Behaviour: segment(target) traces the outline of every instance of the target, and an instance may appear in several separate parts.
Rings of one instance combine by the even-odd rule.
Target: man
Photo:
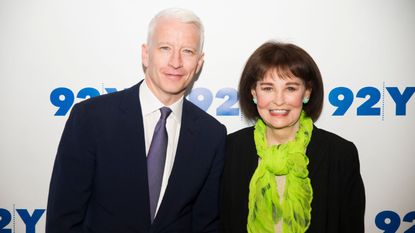
[[[66,124],[57,153],[50,186],[46,224],[46,233],[85,232],[115,232],[119,233],[138,232],[218,232],[218,198],[219,180],[222,172],[226,129],[212,117],[185,99],[184,94],[203,65],[203,26],[197,16],[187,10],[179,9],[167,9],[156,15],[150,23],[147,44],[142,45],[142,60],[146,78],[138,84],[126,90],[90,99],[75,105]],[[156,166],[152,161],[158,161]]]

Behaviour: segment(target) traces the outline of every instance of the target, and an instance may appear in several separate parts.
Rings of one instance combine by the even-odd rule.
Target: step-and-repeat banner
[[[359,151],[362,175],[365,183],[367,202],[365,220],[367,232],[415,232],[415,156],[414,152],[415,110],[415,42],[415,2],[411,0],[381,1],[338,1],[306,0],[224,1],[214,0],[204,1],[182,0],[122,1],[99,0],[86,1],[44,0],[0,0],[0,224],[0,233],[44,232],[48,188],[53,164],[59,140],[72,105],[85,99],[130,87],[143,78],[140,54],[140,46],[146,39],[147,24],[155,13],[166,7],[183,7],[195,11],[205,24],[205,63],[200,77],[187,97],[227,126],[230,133],[248,125],[241,115],[238,103],[237,86],[242,69],[249,55],[266,40],[273,40],[295,43],[310,53],[321,69],[325,90],[325,105],[317,126],[332,131],[355,143]]]

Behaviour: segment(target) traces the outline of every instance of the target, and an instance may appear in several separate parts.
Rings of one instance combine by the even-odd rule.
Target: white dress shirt
[[[156,212],[157,213],[165,192],[174,162],[180,132],[182,112],[183,106],[183,97],[172,105],[164,107],[169,107],[172,111],[168,117],[166,121],[166,126],[168,137],[168,143],[164,170],[162,184],[160,192],[160,196],[158,202]],[[161,114],[159,109],[164,106],[151,91],[144,80],[140,86],[139,95],[143,119],[143,122],[145,134],[145,141],[146,151],[147,157],[155,127],[159,119]]]

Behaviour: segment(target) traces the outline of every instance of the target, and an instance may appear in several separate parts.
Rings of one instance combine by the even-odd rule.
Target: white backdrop
[[[29,232],[44,232],[46,204],[50,177],[57,146],[68,114],[67,110],[85,94],[107,93],[106,88],[124,89],[133,85],[143,78],[139,48],[146,38],[147,25],[151,17],[161,9],[176,6],[191,9],[199,15],[205,24],[205,63],[201,76],[194,86],[197,102],[208,108],[208,112],[225,124],[229,133],[246,126],[238,112],[238,104],[233,102],[242,68],[248,57],[259,45],[270,39],[295,43],[310,53],[320,67],[325,85],[325,106],[317,126],[334,132],[354,142],[358,147],[367,200],[366,215],[366,232],[415,232],[415,156],[412,150],[415,113],[415,82],[413,77],[415,56],[415,2],[411,0],[324,1],[320,0],[265,1],[209,1],[173,0],[169,1],[95,0],[86,1],[42,0],[0,0],[0,233]],[[230,103],[235,112],[227,112],[222,103]],[[58,109],[61,116],[54,116]],[[212,103],[207,102],[212,94]],[[222,98],[223,93],[229,96]]]

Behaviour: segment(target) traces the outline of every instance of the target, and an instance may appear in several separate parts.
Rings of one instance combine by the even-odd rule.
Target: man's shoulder
[[[183,108],[183,112],[186,114],[191,114],[191,115],[199,120],[205,121],[211,123],[211,124],[222,125],[219,121],[208,113],[201,109],[197,106],[191,102],[185,99],[184,102]]]
[[[107,106],[109,105],[118,103],[129,96],[133,96],[135,95],[138,99],[138,86],[137,84],[129,88],[115,92],[105,94],[91,98],[90,98],[79,103],[80,105],[93,106]]]
[[[93,119],[108,119],[112,117],[110,116],[115,116],[122,112],[133,111],[137,111],[139,104],[138,87],[139,86],[135,85],[131,87],[120,91],[102,95],[87,99],[74,105],[71,111],[71,115],[78,115],[82,117],[90,117]]]
[[[215,118],[208,113],[201,109],[191,102],[185,99],[183,105],[183,114],[187,114],[191,115],[186,117],[194,118],[199,124],[200,122],[200,126],[204,126],[206,129],[210,130],[218,129],[222,130],[226,130],[226,127]]]

